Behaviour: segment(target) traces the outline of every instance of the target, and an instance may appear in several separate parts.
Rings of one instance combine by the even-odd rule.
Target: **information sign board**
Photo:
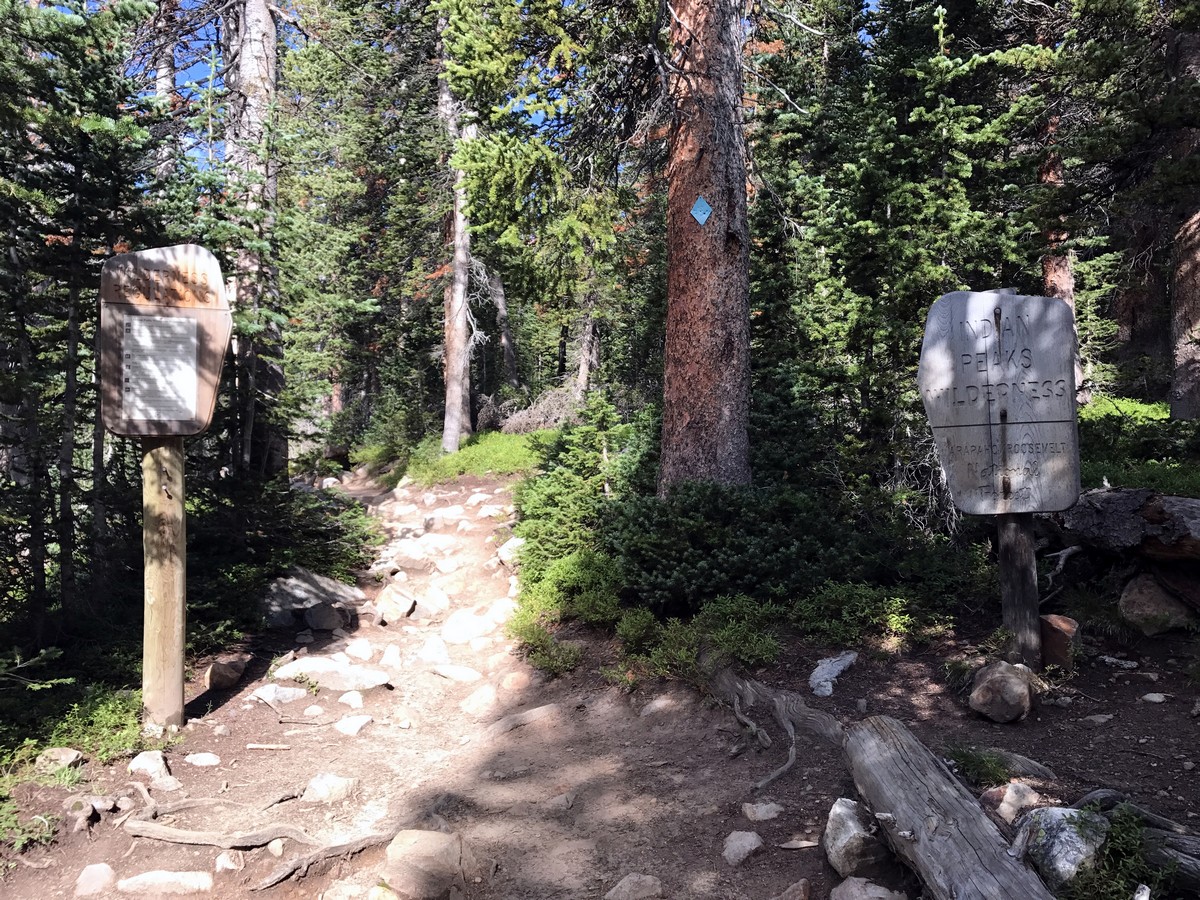
[[[104,427],[117,435],[151,437],[196,435],[206,429],[211,422],[221,370],[233,326],[219,265],[210,251],[196,245],[181,245],[114,256],[103,265],[101,284],[101,396]]]
[[[938,455],[955,505],[966,514],[996,514],[1060,511],[1076,503],[1080,490],[1074,370],[1075,338],[1073,311],[1065,301],[1053,298],[962,291],[943,295],[928,312],[917,380],[935,438]]]

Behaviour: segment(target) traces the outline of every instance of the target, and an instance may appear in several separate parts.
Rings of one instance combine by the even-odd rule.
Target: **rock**
[[[348,736],[355,736],[359,734],[365,726],[374,721],[372,716],[369,715],[346,716],[334,724],[334,728],[339,732]]]
[[[446,642],[439,636],[431,634],[417,652],[417,660],[437,665],[450,664],[450,657]]]
[[[470,683],[478,680],[483,676],[479,672],[466,666],[447,664],[438,665],[433,668],[434,673],[449,680],[461,683]]]
[[[127,772],[130,774],[147,776],[153,780],[169,776],[170,772],[162,752],[157,750],[139,752],[127,765]]]
[[[278,668],[272,677],[282,680],[301,678],[315,683],[321,688],[342,692],[353,690],[363,691],[389,683],[389,675],[385,672],[349,663],[342,663],[325,657],[303,657]]]
[[[517,603],[511,598],[505,597],[493,601],[488,607],[485,613],[486,617],[497,625],[504,624],[510,620],[517,608]]]
[[[1200,717],[1200,699],[1194,705],[1191,711],[1190,716],[1194,718]]]
[[[1166,694],[1154,692],[1143,695],[1140,699],[1143,702],[1154,704],[1158,704],[1165,703],[1168,699]]]
[[[394,644],[389,644],[385,649],[379,661],[379,665],[385,669],[394,670],[403,668],[403,659],[401,651],[398,645]]]
[[[730,866],[738,866],[764,846],[762,838],[755,832],[734,831],[727,836],[724,842],[722,856]]]
[[[266,848],[269,854],[277,858],[281,858],[284,851],[284,840],[277,838],[267,843]]]
[[[155,897],[166,895],[182,895],[211,892],[213,888],[213,878],[210,872],[154,870],[118,881],[117,890],[122,893],[149,895]]]
[[[387,860],[382,873],[382,879],[390,889],[411,900],[445,900],[465,894],[466,886],[482,875],[471,850],[460,835],[430,831],[406,830],[398,833],[387,847]]]
[[[176,777],[169,775],[157,777],[151,781],[151,789],[163,792],[175,792],[181,790],[183,785]]]
[[[790,886],[781,894],[775,896],[772,900],[810,900],[811,894],[810,885],[808,879],[802,879]]]
[[[518,561],[520,552],[525,544],[525,539],[518,537],[512,537],[503,544],[497,550],[497,556],[502,564],[510,568],[516,568]]]
[[[329,604],[321,603],[309,607],[304,610],[304,621],[314,631],[333,631],[340,628],[346,624],[346,618],[341,609]]]
[[[487,715],[494,710],[497,702],[497,693],[493,685],[484,685],[477,689],[460,703],[460,707],[466,714],[478,719]]]
[[[492,495],[481,493],[473,493],[465,502],[464,506],[477,506],[488,503],[492,499]]]
[[[1005,785],[993,787],[983,793],[980,798],[982,804],[996,812],[1002,820],[1011,825],[1022,811],[1041,802],[1041,796],[1029,786],[1017,781],[1012,781]]]
[[[73,748],[55,747],[44,750],[37,755],[34,766],[35,772],[44,775],[52,775],[62,769],[73,769],[82,766],[84,761],[84,753]]]
[[[323,707],[314,704],[305,708],[303,713],[306,717],[315,718],[322,716],[324,713]]]
[[[829,896],[829,900],[909,900],[905,894],[893,891],[860,877],[851,877],[844,881],[832,890]]]
[[[1118,606],[1122,618],[1149,637],[1174,629],[1194,628],[1200,624],[1200,618],[1193,610],[1162,587],[1152,574],[1141,574],[1129,582],[1122,593]]]
[[[504,510],[502,507],[493,505],[484,505],[476,512],[476,518],[482,519],[485,518],[501,518],[504,514]]]
[[[255,689],[251,694],[251,698],[258,699],[269,705],[286,705],[306,698],[310,695],[307,690],[303,688],[289,687],[276,684],[265,684]]]
[[[287,627],[294,622],[295,612],[320,603],[328,604],[338,602],[351,605],[363,602],[367,598],[360,589],[314,573],[299,567],[290,572],[288,576],[277,579],[270,585],[261,605],[269,627]]]
[[[441,629],[441,635],[447,644],[467,644],[474,638],[485,636],[495,628],[494,623],[482,616],[477,615],[472,609],[460,609],[451,614],[446,620]]]
[[[337,702],[353,709],[359,709],[363,707],[363,698],[361,692],[357,691],[348,691],[340,696]]]
[[[1110,721],[1115,717],[1111,714],[1096,714],[1098,715],[1087,716],[1080,720],[1087,723],[1098,726],[1103,725]]]
[[[501,681],[501,688],[507,691],[513,692],[522,691],[528,688],[532,682],[532,678],[528,672],[522,671],[515,671],[505,675]]]
[[[244,869],[245,861],[243,852],[239,850],[226,850],[219,854],[215,861],[214,868],[216,872],[227,871],[240,871]]]
[[[1115,668],[1119,668],[1127,670],[1133,670],[1139,668],[1139,663],[1136,661],[1118,658],[1106,655],[1099,656],[1100,661],[1109,666]]]
[[[604,900],[649,900],[649,898],[659,898],[663,896],[661,882],[657,877],[641,874],[629,874],[624,877],[610,890],[604,896]]]
[[[744,816],[750,821],[754,822],[767,821],[777,818],[784,810],[784,806],[770,801],[769,803],[743,803],[741,808]]]
[[[835,679],[857,661],[858,654],[854,651],[845,651],[834,657],[821,659],[809,678],[809,684],[815,696],[825,697],[832,696]]]
[[[643,718],[661,713],[669,712],[677,706],[677,699],[669,693],[655,698],[651,700],[643,706],[639,713],[639,717]]]
[[[1005,723],[1023,719],[1032,708],[1033,694],[1031,672],[1024,666],[1011,664],[1004,661],[996,661],[982,668],[976,674],[969,704],[972,709],[995,722]]]
[[[1066,616],[1052,614],[1040,616],[1040,627],[1042,646],[1042,660],[1044,666],[1056,666],[1066,672],[1074,671],[1076,658],[1081,646],[1078,621]]]
[[[184,761],[193,766],[200,767],[214,767],[220,765],[221,761],[218,755],[208,752],[198,752],[186,755]]]
[[[463,567],[463,561],[453,558],[438,559],[435,564],[435,568],[439,573],[448,575],[458,571]]]
[[[302,645],[314,643],[315,637],[310,629],[305,629],[305,630],[297,633],[294,638],[295,643]]]
[[[358,783],[357,779],[343,777],[330,773],[321,773],[311,779],[300,798],[302,802],[331,804],[339,802],[350,796],[356,790]]]
[[[1096,853],[1102,844],[1109,829],[1109,821],[1102,816],[1088,811],[1056,807],[1034,809],[1022,817],[1015,845],[1020,846],[1025,841],[1026,854],[1051,890],[1056,891],[1076,875],[1081,869],[1093,866]]]
[[[839,798],[832,805],[824,831],[821,837],[821,845],[831,865],[844,878],[855,875],[874,876],[885,874],[891,869],[892,859],[890,852],[873,833],[874,823],[866,809],[860,804],[851,799]]]
[[[415,612],[417,605],[417,599],[406,589],[393,581],[382,589],[375,601],[375,608],[383,623],[395,623],[400,622],[409,617]]]
[[[117,881],[116,875],[111,866],[106,863],[96,863],[85,866],[75,881],[74,896],[78,897],[109,896]]]
[[[369,640],[365,638],[360,638],[352,641],[345,647],[344,651],[348,656],[362,661],[366,661],[370,660],[374,652]]]

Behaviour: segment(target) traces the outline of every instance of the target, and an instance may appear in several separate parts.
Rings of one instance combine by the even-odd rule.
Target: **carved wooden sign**
[[[184,436],[202,433],[211,423],[222,366],[232,332],[232,319],[218,262],[210,252],[198,245],[181,245],[114,256],[104,264],[101,281],[101,396],[103,425],[112,433],[124,436]]]
[[[939,297],[928,313],[917,380],[936,442],[937,452],[955,505],[966,514],[994,514],[1061,511],[1076,503],[1080,488],[1074,369],[1075,337],[1073,312],[1066,302],[1054,298],[960,291]]]

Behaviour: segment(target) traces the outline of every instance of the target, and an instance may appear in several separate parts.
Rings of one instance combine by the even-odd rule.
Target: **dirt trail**
[[[726,712],[708,707],[689,687],[665,685],[630,695],[596,676],[613,650],[591,638],[578,674],[548,681],[519,658],[502,626],[512,607],[510,573],[495,554],[507,534],[512,502],[507,483],[468,478],[436,489],[405,487],[376,499],[372,485],[352,481],[345,487],[374,510],[394,539],[381,553],[380,573],[362,584],[373,601],[385,586],[398,549],[424,543],[431,552],[424,565],[402,549],[397,588],[421,602],[412,617],[379,624],[369,602],[343,636],[318,631],[307,645],[303,624],[263,646],[239,686],[224,696],[201,696],[202,685],[188,685],[190,725],[165,755],[179,791],[149,790],[160,805],[194,797],[229,801],[228,808],[187,810],[158,821],[183,829],[241,831],[286,822],[329,844],[345,841],[411,818],[417,827],[458,831],[484,865],[484,879],[470,888],[472,898],[598,898],[633,871],[659,877],[666,897],[771,898],[804,875],[814,880],[814,897],[824,896],[819,851],[773,849],[793,837],[814,838],[832,795],[809,780],[824,768],[816,756],[767,799],[748,796],[748,786],[777,761],[727,756],[739,737]],[[106,861],[121,880],[151,870],[212,872],[221,849],[129,837],[110,814],[87,832],[63,835],[53,847],[29,855],[0,885],[9,898],[71,897],[83,866]],[[272,656],[292,648],[310,657],[362,652],[369,641],[370,658],[353,662],[380,669],[388,652],[390,686],[364,691],[362,710],[340,705],[341,690],[310,689],[308,697],[272,707],[250,696],[270,680],[266,668]],[[255,896],[365,898],[385,861],[382,845],[313,870]],[[285,839],[280,860],[265,848],[244,851],[241,871],[217,871],[210,897],[245,897],[282,862],[311,849]],[[142,803],[122,762],[108,767],[88,765],[85,783],[72,793],[130,795]],[[288,799],[322,772],[358,781],[349,799],[328,805]],[[769,850],[735,870],[721,859],[722,842],[732,830],[758,830]],[[777,799],[787,810],[780,819],[754,824],[742,817],[742,801]],[[70,793],[43,786],[28,800],[53,808]],[[334,725],[350,714],[372,717],[357,735],[342,734]],[[508,730],[513,713],[541,710],[535,722]],[[216,754],[217,766],[194,767],[185,758],[199,752]],[[449,598],[449,607],[426,618],[429,606]],[[253,744],[287,749],[248,749]]]

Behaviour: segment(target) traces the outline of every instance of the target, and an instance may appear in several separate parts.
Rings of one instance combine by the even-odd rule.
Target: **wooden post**
[[[143,672],[143,723],[167,728],[183,726],[184,709],[184,660],[186,617],[186,579],[184,485],[184,454],[182,437],[150,437],[143,440],[142,477],[143,481],[144,607]]]
[[[1033,518],[1031,513],[1010,513],[997,515],[998,531],[998,554],[1003,625],[1014,634],[1015,647],[1023,663],[1035,671],[1041,671],[1042,665],[1038,586],[1033,533]]]

